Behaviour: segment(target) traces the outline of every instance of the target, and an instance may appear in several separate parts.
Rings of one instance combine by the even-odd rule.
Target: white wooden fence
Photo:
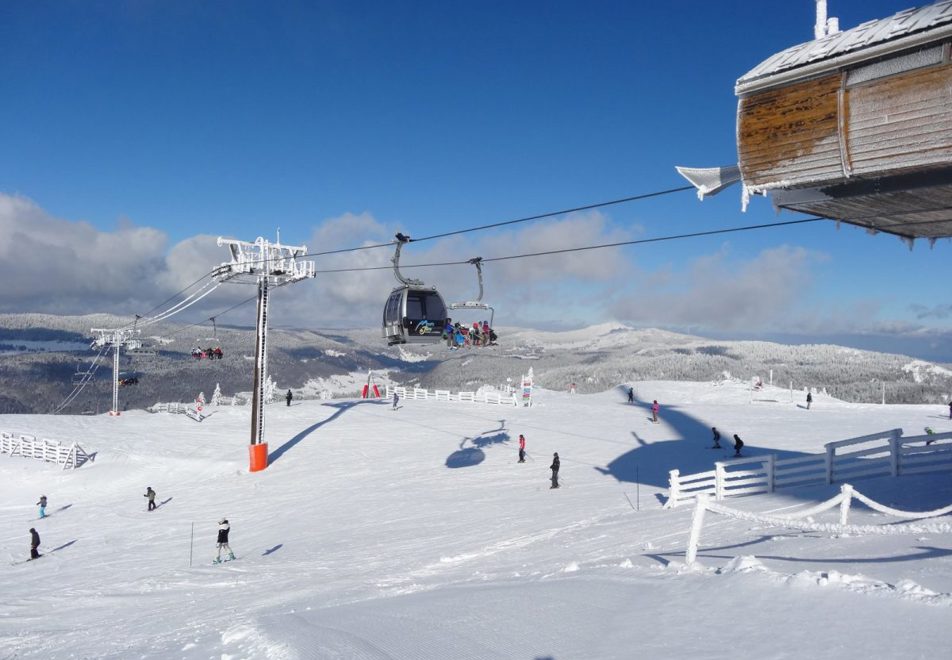
[[[163,412],[171,414],[183,414],[191,419],[200,422],[210,415],[204,412],[205,406],[200,407],[178,402],[172,402],[170,403],[157,403],[147,409],[148,412],[153,413]]]
[[[36,459],[54,463],[61,465],[64,470],[78,467],[93,458],[76,443],[69,445],[64,445],[58,441],[46,439],[37,439],[34,435],[16,434],[0,430],[0,453]]]
[[[460,392],[455,394],[448,390],[435,390],[431,391],[419,388],[391,387],[387,385],[385,398],[392,398],[394,391],[399,398],[413,400],[427,400],[480,403],[513,406],[518,406],[518,401],[515,393],[484,392],[480,393],[472,392]]]
[[[665,509],[694,499],[700,494],[712,495],[716,501],[733,496],[773,492],[778,489],[848,481],[863,477],[894,476],[952,470],[952,432],[905,437],[901,428],[826,444],[825,453],[789,458],[778,458],[773,454],[715,462],[714,470],[682,476],[677,469],[669,471],[669,492]]]
[[[935,534],[952,532],[952,523],[944,522],[925,524],[918,523],[874,525],[850,525],[848,518],[852,500],[857,499],[875,511],[907,520],[920,520],[947,515],[952,511],[952,505],[929,511],[905,511],[886,506],[854,490],[851,484],[843,484],[839,494],[810,508],[793,514],[779,515],[760,514],[733,509],[711,502],[707,493],[696,496],[696,503],[686,553],[686,564],[695,563],[706,510],[728,517],[757,523],[761,525],[793,528],[831,534],[855,536],[871,535]],[[814,516],[839,506],[839,523],[815,522]]]

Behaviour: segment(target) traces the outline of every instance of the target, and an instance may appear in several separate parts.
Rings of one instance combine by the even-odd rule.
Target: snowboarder
[[[43,518],[47,517],[46,512],[47,502],[47,498],[45,495],[41,495],[38,502],[36,503],[39,507],[38,517],[42,519]]]
[[[716,427],[712,427],[713,437],[713,445],[712,449],[721,449],[720,442],[720,434]]]
[[[628,403],[634,403],[634,393],[633,388],[630,387],[628,391]]]
[[[734,456],[741,456],[741,450],[744,445],[744,443],[741,439],[738,434],[733,434],[734,442],[734,448],[735,452]]]
[[[812,393],[808,392],[806,398],[806,406],[808,410],[810,409],[812,401]]]
[[[930,427],[925,427],[924,430],[927,435],[934,435],[935,431]],[[933,439],[929,440],[927,440],[926,445],[927,446],[932,444],[936,441]]]
[[[143,496],[148,498],[148,512],[156,509],[155,499],[156,495],[155,491],[149,486]]]
[[[660,408],[659,403],[654,399],[651,409],[652,413],[652,421],[657,424],[658,419],[658,415]]]
[[[285,399],[286,397],[287,406],[290,407],[293,396],[291,389],[289,389],[286,394]]]
[[[519,456],[518,463],[524,463],[526,454],[525,449],[526,439],[525,441],[524,435],[520,434],[519,437]]]
[[[229,535],[230,527],[228,520],[224,518],[219,521],[219,525],[217,539],[218,554],[214,563],[222,563],[222,551],[225,550],[228,554],[225,561],[235,560],[235,556],[230,547],[228,539]]]
[[[394,391],[392,401],[392,410],[396,410],[398,406],[399,398],[399,397],[396,391]]]
[[[552,474],[551,480],[552,484],[550,488],[559,488],[558,479],[558,474],[560,467],[560,461],[559,456],[556,451],[553,455],[553,459],[552,463],[550,467]]]
[[[30,528],[31,540],[31,553],[30,560],[38,558],[41,556],[38,551],[38,548],[40,544],[40,538],[38,533],[34,528]]]

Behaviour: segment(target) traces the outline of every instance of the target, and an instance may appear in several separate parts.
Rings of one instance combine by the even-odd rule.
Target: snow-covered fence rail
[[[857,499],[877,512],[907,520],[919,520],[941,516],[952,513],[952,505],[931,511],[919,512],[901,511],[881,504],[854,490],[851,484],[843,484],[839,494],[807,510],[784,516],[758,514],[729,508],[711,501],[709,494],[700,494],[697,498],[686,553],[686,563],[690,565],[695,562],[706,510],[729,517],[758,523],[762,525],[784,527],[835,534],[862,535],[892,535],[936,533],[952,533],[952,523],[945,522],[925,525],[921,524],[849,525],[848,520],[852,499]],[[812,517],[839,506],[839,523],[814,522]]]
[[[38,439],[34,436],[25,434],[16,434],[0,430],[0,453],[36,459],[61,465],[63,469],[77,468],[93,457],[89,454],[76,443],[65,445],[58,441],[46,439]]]
[[[391,387],[387,385],[385,398],[392,398],[394,391],[401,399],[414,400],[431,400],[457,402],[481,403],[498,405],[517,406],[518,402],[515,393],[484,392],[465,392],[453,393],[447,390],[437,390],[431,391],[420,388]]]
[[[165,403],[160,403],[155,404],[146,409],[148,412],[153,413],[165,412],[171,414],[185,414],[188,409],[187,404],[175,402]]]
[[[780,459],[773,454],[716,462],[714,471],[683,475],[677,470],[669,471],[669,495],[665,507],[670,508],[694,499],[701,494],[712,495],[717,501],[732,496],[771,492],[778,489],[839,482],[865,477],[890,476],[952,470],[952,432],[903,437],[901,428],[884,432],[828,443],[823,454]]]

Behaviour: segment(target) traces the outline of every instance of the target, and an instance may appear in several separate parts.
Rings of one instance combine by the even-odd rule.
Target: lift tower
[[[109,412],[110,417],[120,415],[118,403],[119,367],[120,347],[125,346],[130,349],[137,349],[141,347],[141,342],[134,338],[135,329],[98,329],[92,328],[91,332],[98,335],[93,342],[93,347],[111,347],[113,352],[112,406]]]
[[[306,246],[286,246],[278,242],[272,243],[260,237],[252,243],[219,237],[217,245],[229,247],[231,259],[214,270],[212,276],[221,282],[255,283],[258,288],[255,355],[250,442],[249,450],[250,468],[252,472],[265,469],[268,464],[268,446],[264,438],[265,425],[264,388],[267,378],[267,342],[269,290],[312,277],[316,275],[314,262],[298,260],[308,252]]]

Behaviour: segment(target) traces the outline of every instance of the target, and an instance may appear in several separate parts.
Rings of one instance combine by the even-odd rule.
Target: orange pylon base
[[[120,416],[120,411],[112,411],[112,410],[108,412],[109,416]]]
[[[252,472],[262,471],[268,467],[268,443],[249,444],[249,452],[250,464],[249,471]]]

